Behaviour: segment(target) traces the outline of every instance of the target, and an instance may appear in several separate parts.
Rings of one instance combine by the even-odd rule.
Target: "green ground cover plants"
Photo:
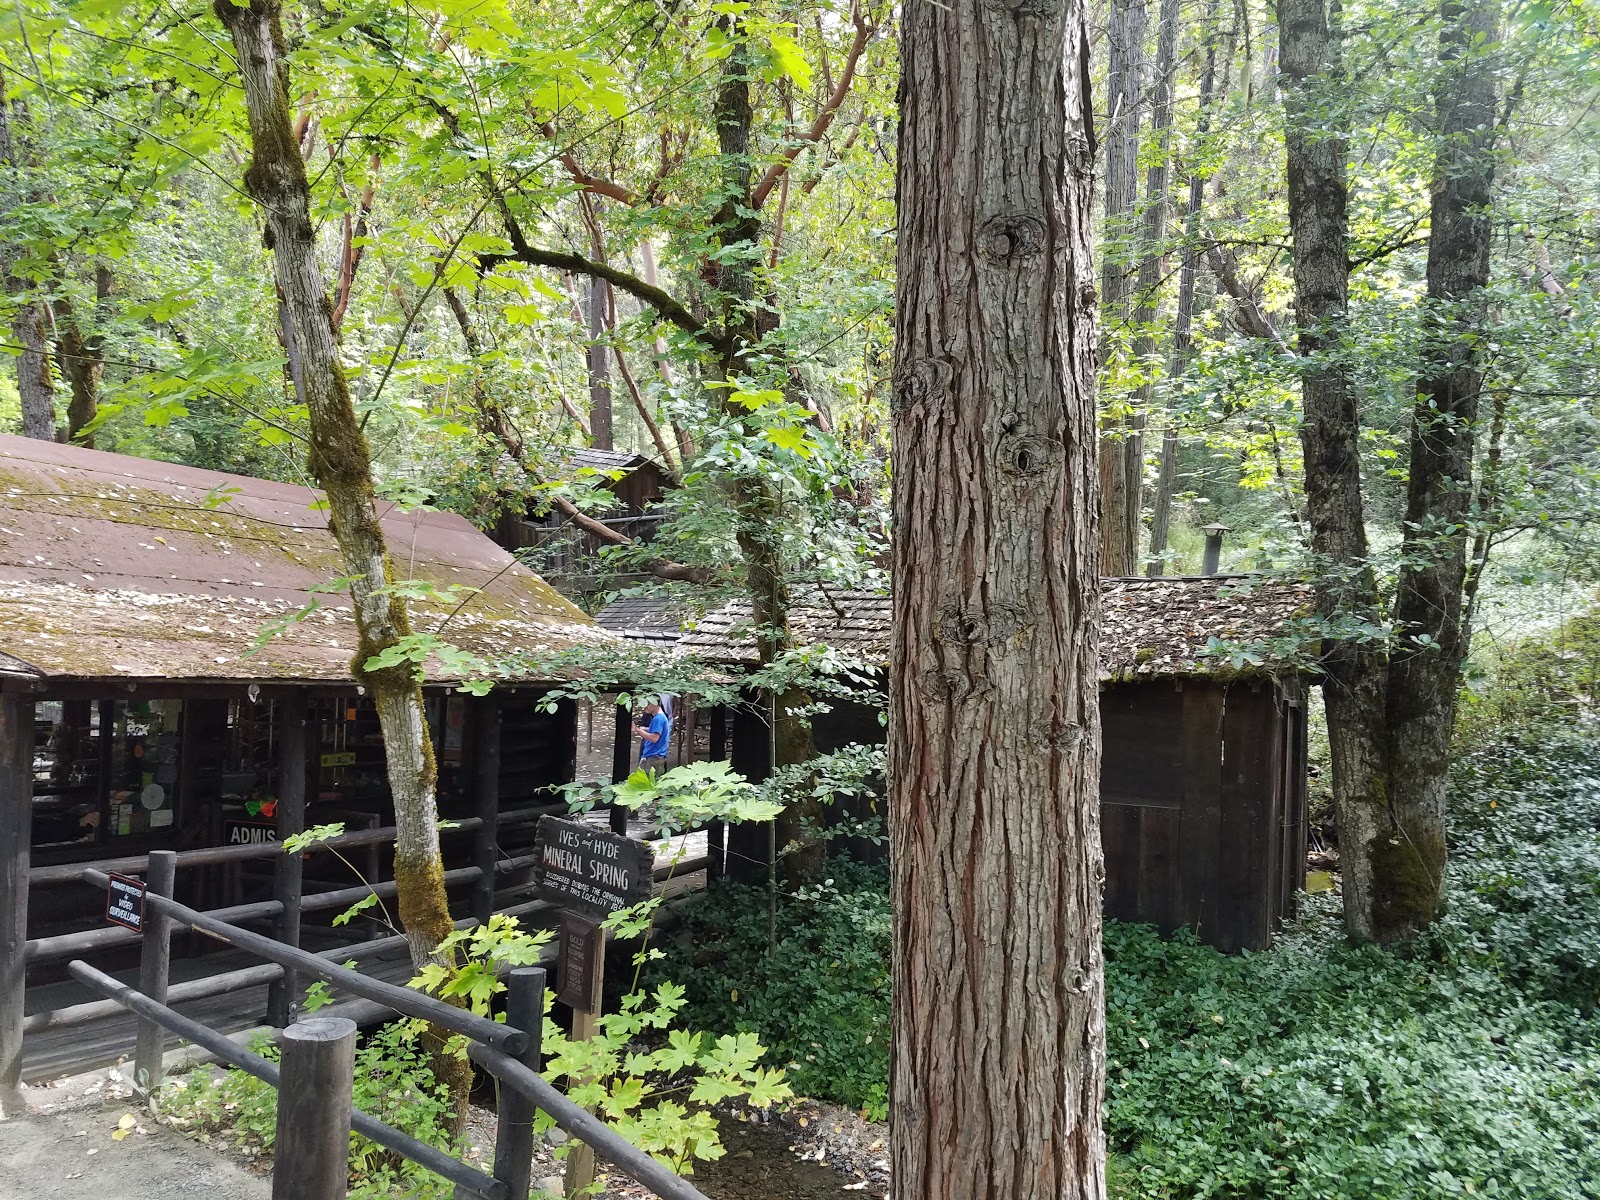
[[[1107,925],[1108,1071],[1106,1126],[1118,1198],[1223,1197],[1245,1200],[1405,1200],[1478,1195],[1548,1200],[1600,1196],[1600,747],[1595,737],[1571,731],[1514,740],[1462,756],[1453,799],[1451,910],[1424,942],[1404,957],[1346,942],[1334,897],[1309,898],[1302,916],[1267,953],[1227,957],[1186,937],[1163,940],[1145,926]],[[788,1070],[796,1091],[884,1115],[888,1059],[890,925],[883,871],[840,865],[830,886],[780,903],[776,944],[769,950],[766,892],[729,885],[694,905],[663,969],[690,982],[688,1019],[699,1027],[756,1031]]]

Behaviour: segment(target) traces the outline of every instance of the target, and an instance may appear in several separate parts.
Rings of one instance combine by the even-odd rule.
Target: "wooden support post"
[[[169,976],[171,920],[148,903],[144,908],[139,983],[139,991],[157,1004],[166,1005]],[[135,1087],[147,1098],[156,1094],[162,1079],[162,1065],[167,1039],[165,1030],[153,1020],[141,1019],[138,1024],[134,1075]],[[173,895],[176,875],[176,851],[156,850],[149,853],[145,877],[146,893],[170,899]]]
[[[727,821],[714,821],[707,827],[707,851],[710,861],[707,874],[709,882],[725,878],[728,825]],[[727,757],[727,711],[725,705],[719,704],[712,708],[710,716],[710,735],[709,756],[711,761],[725,761]]]
[[[313,1018],[294,1024],[279,1035],[281,1053],[272,1200],[343,1200],[347,1197],[356,1024],[343,1018]]]
[[[24,1111],[21,1080],[26,978],[25,964],[31,855],[31,827],[34,735],[34,705],[31,699],[11,693],[0,693],[0,1116],[16,1116]]]
[[[632,714],[629,706],[619,703],[616,707],[612,783],[620,783],[626,780],[632,772],[633,756],[632,748],[633,740]],[[627,832],[628,809],[619,805],[613,805],[610,810],[610,831],[626,836]]]
[[[501,738],[501,715],[499,699],[492,695],[477,700],[476,725],[476,764],[474,776],[475,813],[482,823],[474,835],[474,864],[482,871],[472,893],[472,914],[481,925],[487,925],[493,915],[498,851],[498,825],[500,802]]]
[[[278,763],[277,832],[280,845],[288,838],[305,831],[308,766],[305,693],[296,691],[282,695],[278,701],[279,746]],[[279,852],[274,861],[274,897],[283,907],[276,926],[276,940],[294,947],[300,946],[303,887],[303,857]],[[293,971],[285,971],[282,978],[268,987],[268,1023],[282,1029],[291,1023],[298,992],[298,981]]]
[[[531,1190],[531,1163],[534,1139],[533,1124],[536,1112],[535,1104],[519,1091],[502,1086],[499,1095],[497,1136],[494,1163],[494,1178],[508,1186],[508,1200],[526,1200]],[[507,1023],[529,1034],[529,1049],[517,1059],[534,1072],[540,1071],[546,973],[542,967],[523,967],[512,969],[508,978]]]
[[[593,1184],[596,1172],[594,1151],[586,1142],[574,1139],[566,1164],[564,1187],[567,1200],[574,1200],[581,1195],[587,1195],[586,1189]],[[587,1041],[593,1038],[597,1030],[598,1011],[591,1012],[573,1009],[572,1036],[573,1041]]]

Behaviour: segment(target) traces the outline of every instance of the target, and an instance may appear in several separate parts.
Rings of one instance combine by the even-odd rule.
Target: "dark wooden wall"
[[[1168,933],[1187,926],[1203,941],[1229,952],[1268,947],[1278,921],[1292,913],[1295,895],[1304,887],[1307,828],[1307,778],[1304,688],[1299,681],[1252,680],[1223,683],[1202,679],[1164,679],[1109,685],[1103,688],[1102,837],[1106,863],[1105,912],[1111,919],[1152,924]],[[753,699],[732,713],[731,761],[734,770],[756,781],[770,771],[768,728],[761,705]],[[851,741],[881,742],[884,733],[869,708],[842,706],[816,720],[818,749],[834,749]],[[733,826],[729,833],[729,875],[751,881],[766,881],[767,826]]]
[[[1298,686],[1259,681],[1227,684],[1192,680],[1111,685],[1103,690],[1102,838],[1106,861],[1105,913],[1112,919],[1153,924],[1166,933],[1187,926],[1202,940],[1226,951],[1266,948],[1278,921],[1289,913],[1295,892],[1303,886],[1306,826],[1304,709]]]

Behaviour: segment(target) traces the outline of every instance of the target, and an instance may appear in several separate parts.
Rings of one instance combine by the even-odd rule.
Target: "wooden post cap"
[[[279,1040],[299,1042],[336,1042],[354,1035],[358,1031],[355,1022],[346,1018],[328,1017],[310,1017],[297,1022],[282,1031]]]

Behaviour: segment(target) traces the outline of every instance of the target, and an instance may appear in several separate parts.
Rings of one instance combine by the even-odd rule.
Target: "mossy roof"
[[[350,600],[343,589],[312,592],[345,574],[317,490],[12,436],[0,436],[0,652],[7,669],[49,677],[337,682],[349,679],[355,640]],[[550,652],[613,639],[583,612],[458,515],[379,504],[395,578],[470,589],[450,602],[411,601],[413,625],[483,657]],[[289,622],[257,652],[247,654],[267,625],[299,612],[313,600],[321,607],[302,620]],[[425,669],[430,682],[448,682],[452,676],[435,660]]]
[[[1205,577],[1109,578],[1102,580],[1100,674],[1102,681],[1211,675],[1256,676],[1291,674],[1303,669],[1288,653],[1294,620],[1311,612],[1311,592],[1302,585],[1264,576],[1222,575]],[[824,644],[881,667],[889,664],[891,604],[888,594],[829,589],[802,596],[792,610],[791,629],[799,645]],[[749,602],[735,601],[700,618],[683,630],[681,649],[714,662],[751,665],[757,660]],[[1227,656],[1205,653],[1212,638],[1231,645],[1251,647],[1253,660],[1236,667]]]

